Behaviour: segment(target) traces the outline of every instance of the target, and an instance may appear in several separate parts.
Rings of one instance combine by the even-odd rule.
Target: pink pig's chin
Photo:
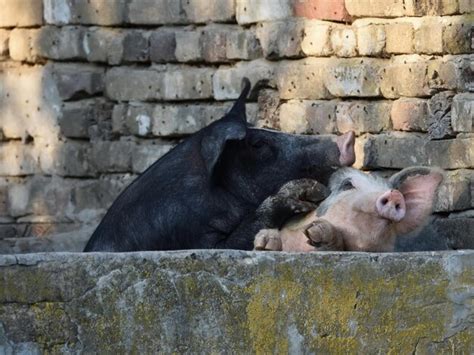
[[[391,190],[386,192],[379,196],[376,202],[376,210],[380,217],[387,219],[394,222],[399,222],[405,217],[406,213],[406,207],[405,200],[403,195],[400,191],[396,190]]]

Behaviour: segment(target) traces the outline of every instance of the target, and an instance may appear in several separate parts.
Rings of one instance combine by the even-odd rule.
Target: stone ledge
[[[180,252],[145,252],[125,254],[93,253],[89,254],[59,253],[0,256],[0,352],[134,352],[181,352],[284,353],[319,352],[406,353],[416,351],[442,353],[449,350],[458,353],[473,353],[474,335],[472,326],[474,287],[474,251],[429,252],[396,254],[348,253],[328,253],[296,254],[230,251],[184,251]]]

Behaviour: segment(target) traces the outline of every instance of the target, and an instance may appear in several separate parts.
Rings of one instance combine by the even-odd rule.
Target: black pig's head
[[[227,115],[212,124],[203,131],[201,141],[201,153],[208,172],[215,183],[228,189],[238,191],[240,196],[244,196],[250,201],[257,201],[273,193],[282,185],[288,181],[301,178],[314,178],[326,185],[330,176],[338,167],[352,165],[355,159],[354,148],[354,134],[351,132],[336,138],[317,136],[294,135],[266,129],[249,128],[246,121],[245,99],[250,89],[250,82],[244,78],[244,88],[241,95]]]

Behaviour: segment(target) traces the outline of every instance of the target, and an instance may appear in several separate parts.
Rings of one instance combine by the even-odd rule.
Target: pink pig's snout
[[[400,191],[396,190],[391,190],[384,193],[377,199],[376,204],[376,210],[379,215],[384,218],[391,220],[391,221],[398,222],[404,218],[406,213],[406,208],[405,201],[404,197]]]

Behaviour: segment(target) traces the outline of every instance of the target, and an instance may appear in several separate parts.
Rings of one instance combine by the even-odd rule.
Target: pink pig
[[[271,250],[304,252],[330,250],[385,252],[393,251],[396,237],[421,228],[426,224],[432,211],[437,189],[443,179],[443,173],[440,169],[423,167],[405,168],[387,180],[366,174],[353,168],[342,168],[331,177],[329,184],[331,193],[316,210],[302,217],[296,217],[286,223],[282,229],[263,229],[256,236],[254,244],[256,250]]]

